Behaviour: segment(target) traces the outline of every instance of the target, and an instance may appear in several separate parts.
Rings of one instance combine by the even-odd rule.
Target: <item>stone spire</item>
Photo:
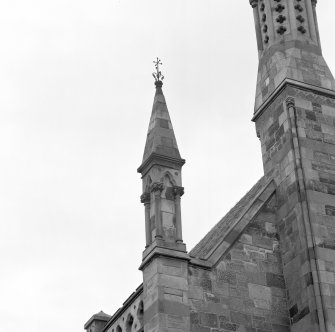
[[[138,170],[141,173],[147,169],[148,164],[158,162],[166,162],[174,163],[181,166],[186,162],[181,158],[178,147],[165,99],[162,89],[163,81],[155,81],[156,89],[153,105],[146,141],[142,164]]]
[[[280,89],[285,82],[290,82],[316,86],[328,90],[335,90],[335,84],[334,79],[322,55],[315,7],[318,0],[249,0],[254,11],[254,15],[258,49],[259,59],[259,64],[255,108],[256,113],[261,107],[277,89]]]
[[[181,211],[180,202],[185,189],[182,186],[181,169],[185,161],[180,155],[168,110],[166,102],[162,90],[162,84],[163,77],[159,69],[160,61],[158,58],[155,63],[157,72],[154,73],[156,90],[147,136],[142,163],[138,170],[142,175],[143,195],[142,193],[141,200],[145,207],[146,248],[143,254],[143,265],[152,255],[159,254],[173,255],[177,252],[186,253],[186,247],[182,239]]]

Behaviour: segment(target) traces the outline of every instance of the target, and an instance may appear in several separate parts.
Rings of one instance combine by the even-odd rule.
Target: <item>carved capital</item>
[[[161,193],[163,191],[164,187],[163,183],[157,182],[156,182],[152,184],[151,187],[151,192],[154,192],[155,194],[157,193]]]
[[[294,107],[295,107],[295,102],[294,98],[290,97],[289,96],[286,100],[286,104],[287,108]]]
[[[258,3],[258,0],[249,0],[250,4],[252,7],[253,8],[257,7]]]
[[[150,203],[150,194],[149,192],[145,192],[141,195],[140,200],[141,198],[141,203],[147,204]]]
[[[181,197],[184,193],[184,187],[176,186],[173,187],[173,192],[175,196],[177,196]]]

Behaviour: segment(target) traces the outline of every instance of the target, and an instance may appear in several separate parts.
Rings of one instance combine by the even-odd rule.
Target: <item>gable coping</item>
[[[202,262],[203,265],[208,265],[208,263],[213,266],[217,264],[220,259],[237,239],[245,228],[254,217],[269,199],[276,190],[276,186],[272,178],[268,179],[262,177],[248,193],[222,218],[220,222],[215,225],[210,231],[190,252],[191,262],[198,263]],[[220,238],[213,238],[217,243],[212,245],[211,249],[205,248],[211,240],[211,234],[219,234],[220,228],[231,221],[229,217],[232,213],[232,219],[236,218],[221,235]],[[242,210],[236,217],[234,214],[236,209],[240,207],[239,205],[244,203]],[[246,199],[248,200],[246,202],[242,201]],[[224,219],[228,217],[228,221]],[[249,198],[250,194],[253,196]]]

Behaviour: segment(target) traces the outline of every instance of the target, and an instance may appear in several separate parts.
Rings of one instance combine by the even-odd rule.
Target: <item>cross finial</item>
[[[161,60],[157,57],[155,61],[152,62],[156,65],[155,66],[156,72],[155,72],[152,74],[155,79],[155,82],[162,82],[164,79],[164,77],[159,69],[159,66],[163,64],[162,63]]]

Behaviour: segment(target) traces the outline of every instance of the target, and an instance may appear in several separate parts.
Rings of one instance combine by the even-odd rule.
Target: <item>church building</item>
[[[162,89],[162,77],[157,59],[155,78],[155,94],[142,163],[138,169],[142,179],[141,201],[144,206],[143,228],[145,226],[146,242],[140,269],[143,274],[143,282],[111,317],[102,311],[92,316],[84,326],[87,332],[278,332],[335,332],[335,81],[322,55],[316,12],[317,0],[249,0],[254,16],[259,62],[253,121],[261,144],[264,175],[250,190],[204,237],[192,250],[188,251],[183,241],[181,211],[181,202],[184,191],[181,173],[185,161],[181,156]]]

